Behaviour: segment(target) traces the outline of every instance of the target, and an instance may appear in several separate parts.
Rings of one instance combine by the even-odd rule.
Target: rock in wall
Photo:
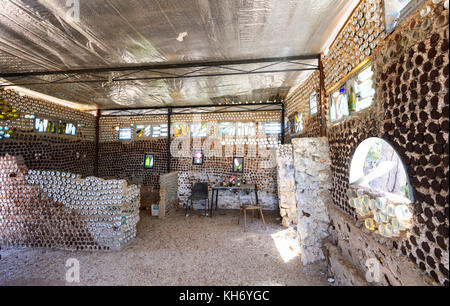
[[[292,144],[279,146],[276,157],[277,161],[277,171],[279,208],[283,226],[287,227],[292,226],[296,226],[298,222],[298,209],[295,195],[296,193],[296,189],[294,172],[293,153]]]
[[[326,204],[332,201],[330,189],[331,189],[331,172],[330,168],[331,162],[327,138],[298,138],[292,140],[294,156],[294,163],[296,187],[296,199],[298,207],[298,213],[299,217],[297,230],[301,241],[301,251],[303,264],[308,264],[325,258],[322,249],[322,240],[328,236],[329,219]]]
[[[412,285],[417,286],[432,285],[436,285],[435,281],[421,270],[404,256],[402,256],[398,246],[401,242],[402,238],[391,239],[382,237],[366,229],[361,221],[355,223],[351,217],[332,205],[328,205],[328,210],[331,223],[329,241],[324,242],[324,248],[327,255],[327,259],[329,263],[329,267],[338,285],[360,285],[391,286]]]

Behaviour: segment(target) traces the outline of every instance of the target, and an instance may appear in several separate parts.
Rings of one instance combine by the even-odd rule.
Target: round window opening
[[[380,138],[368,138],[361,143],[357,148],[351,161],[349,178],[350,184],[347,194],[349,201],[349,205],[354,208],[359,217],[364,219],[364,223],[366,228],[379,234],[386,237],[400,237],[412,227],[412,211],[410,205],[413,201],[413,191],[403,164],[400,157],[393,147],[384,140]]]
[[[368,190],[371,190],[378,194],[381,194],[395,202],[411,203],[414,201],[412,188],[410,184],[408,176],[403,163],[400,157],[393,147],[383,139],[373,137],[365,140],[358,146],[351,161],[350,170],[349,183],[356,187],[362,187]]]

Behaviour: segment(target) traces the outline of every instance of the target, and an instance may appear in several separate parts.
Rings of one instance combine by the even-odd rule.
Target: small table
[[[256,207],[259,204],[256,184],[243,184],[240,186],[223,186],[219,185],[215,186],[212,187],[212,196],[210,210],[210,216],[212,216],[212,212],[215,202],[215,208],[217,211],[218,203],[218,195],[219,191],[230,190],[238,190],[238,195],[239,207],[241,207],[241,191],[244,190],[254,191],[256,203]]]

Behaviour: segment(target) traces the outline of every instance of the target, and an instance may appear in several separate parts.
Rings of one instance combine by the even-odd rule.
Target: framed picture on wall
[[[168,135],[168,127],[167,123],[162,123],[158,124],[153,124],[152,127],[152,136],[153,138],[162,137],[167,137]]]
[[[68,122],[66,122],[59,120],[58,123],[57,130],[57,134],[66,135],[76,136],[76,130],[77,124]]]
[[[153,169],[154,167],[154,154],[152,153],[147,153],[146,155],[145,153],[144,168],[147,169]]]
[[[288,119],[288,127],[289,133],[291,136],[295,134],[295,116],[293,116]]]
[[[46,133],[56,133],[58,128],[58,124],[57,120],[45,119],[37,118],[36,116],[34,123],[34,128],[37,132]]]
[[[135,130],[135,138],[140,139],[142,139],[152,137],[152,125],[150,124],[142,124],[140,125],[136,125]]]
[[[194,150],[193,160],[192,164],[195,165],[203,165],[204,158],[204,154],[202,150]]]
[[[189,124],[181,123],[175,123],[173,124],[172,125],[172,136],[176,138],[177,137],[185,137],[189,136],[190,132],[190,128]]]
[[[233,157],[233,164],[232,171],[235,172],[239,173],[243,173],[244,167],[244,157]]]
[[[192,137],[206,137],[208,134],[208,125],[205,123],[196,123],[190,125]]]
[[[118,137],[119,140],[131,140],[132,138],[132,132],[131,128],[127,127],[122,127],[124,128],[119,128],[119,132]]]
[[[297,113],[294,118],[294,134],[295,134],[299,133],[303,131],[304,125],[303,112],[299,113]]]
[[[265,134],[268,135],[272,135],[281,134],[282,130],[282,126],[280,122],[266,122],[265,125]]]

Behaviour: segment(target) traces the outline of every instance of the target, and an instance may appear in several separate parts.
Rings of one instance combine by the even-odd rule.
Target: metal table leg
[[[255,196],[256,206],[259,206],[258,194],[257,193],[257,187],[255,183],[255,187],[254,192]],[[258,217],[260,217],[259,212],[259,210],[257,210]]]
[[[239,207],[241,207],[241,189],[236,190],[238,191],[238,199]]]
[[[212,213],[214,204],[214,198],[215,190],[213,187],[212,192],[211,203],[209,204],[211,204],[209,208],[210,212],[210,217],[212,217]]]
[[[216,192],[216,200],[215,202],[216,206],[215,208],[217,211],[218,207],[218,197],[219,189],[217,189]]]

